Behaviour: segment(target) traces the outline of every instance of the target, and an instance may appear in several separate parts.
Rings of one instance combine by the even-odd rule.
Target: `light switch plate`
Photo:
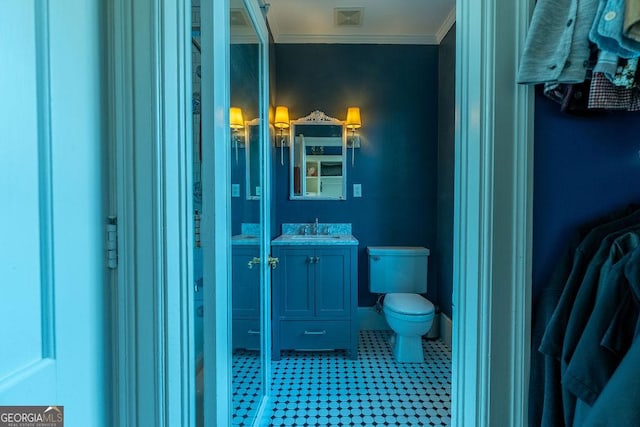
[[[232,184],[232,197],[240,197],[240,185],[238,184]]]
[[[362,191],[361,184],[353,184],[353,197],[362,197]]]

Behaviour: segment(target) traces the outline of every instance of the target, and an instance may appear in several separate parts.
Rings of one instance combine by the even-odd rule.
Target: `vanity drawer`
[[[240,348],[247,349],[259,349],[261,336],[260,331],[260,319],[234,319],[232,322],[232,340],[234,349]]]
[[[321,321],[280,321],[280,347],[284,349],[343,349],[348,347],[350,343],[350,321]]]

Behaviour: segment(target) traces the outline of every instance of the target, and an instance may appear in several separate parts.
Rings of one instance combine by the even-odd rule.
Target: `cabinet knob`
[[[251,329],[250,328],[247,332],[248,334],[259,335],[260,335],[260,331],[255,331]]]

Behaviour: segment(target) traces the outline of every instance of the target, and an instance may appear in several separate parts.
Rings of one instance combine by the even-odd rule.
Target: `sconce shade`
[[[348,107],[346,123],[345,124],[347,128],[352,129],[356,129],[361,127],[361,122],[360,111],[359,107]]]
[[[276,108],[274,126],[277,128],[289,128],[289,116],[288,107],[284,106],[277,106]]]
[[[230,107],[230,127],[233,129],[242,129],[244,126],[244,122],[241,108],[237,107]]]

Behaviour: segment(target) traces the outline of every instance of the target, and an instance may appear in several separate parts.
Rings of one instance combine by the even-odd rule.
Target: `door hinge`
[[[107,267],[110,269],[116,269],[118,264],[117,223],[117,217],[113,216],[109,216],[106,226],[106,255]]]

